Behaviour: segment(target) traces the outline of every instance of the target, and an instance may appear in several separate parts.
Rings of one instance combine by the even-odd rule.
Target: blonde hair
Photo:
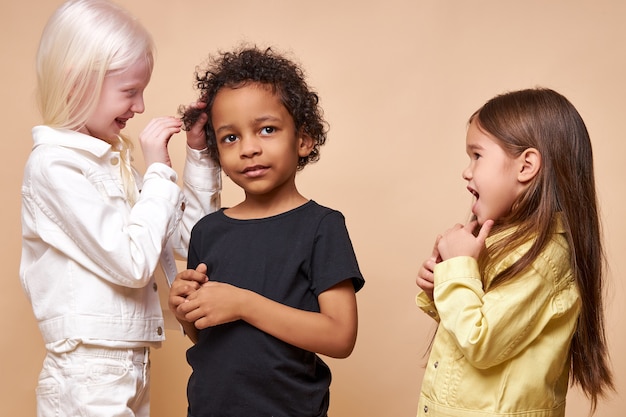
[[[107,0],[70,0],[59,7],[51,17],[43,30],[36,60],[37,88],[37,101],[44,125],[60,129],[78,130],[82,128],[95,109],[99,101],[104,78],[109,74],[124,70],[144,58],[151,73],[154,63],[155,47],[152,37],[139,21],[125,9]],[[130,153],[133,144],[128,139],[121,136],[118,143],[112,145],[118,149],[124,162],[122,171],[128,196],[132,199],[135,194],[129,167]]]

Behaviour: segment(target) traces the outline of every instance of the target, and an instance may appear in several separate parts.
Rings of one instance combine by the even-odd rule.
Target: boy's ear
[[[314,147],[314,141],[312,137],[306,133],[302,131],[298,140],[298,153],[300,157],[307,157],[312,151]]]
[[[533,148],[527,148],[518,158],[519,163],[520,161],[520,166],[518,174],[518,180],[523,183],[526,183],[532,180],[538,173],[541,167],[541,155],[537,149]]]

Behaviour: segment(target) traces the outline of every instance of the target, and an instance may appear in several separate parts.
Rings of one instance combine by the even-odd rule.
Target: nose
[[[462,171],[462,175],[463,179],[467,181],[471,180],[472,176],[471,168],[471,164],[470,164]]]
[[[262,148],[259,140],[256,136],[252,135],[248,135],[241,138],[240,143],[241,144],[240,151],[240,156],[243,158],[250,158],[258,155],[262,153]]]
[[[145,109],[144,99],[142,94],[138,94],[134,100],[131,106],[131,111],[132,111],[139,114],[143,113]]]

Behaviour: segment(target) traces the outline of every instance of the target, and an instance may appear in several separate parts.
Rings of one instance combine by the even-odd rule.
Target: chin
[[[482,226],[486,220],[485,218],[474,215],[472,219],[476,221],[478,225],[478,226]]]
[[[469,216],[469,221],[475,221],[479,223],[480,224],[482,224],[482,222],[478,215],[473,211],[472,210],[470,217]]]

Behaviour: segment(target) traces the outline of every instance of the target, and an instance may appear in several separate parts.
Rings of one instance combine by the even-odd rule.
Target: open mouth
[[[115,121],[119,128],[122,129],[125,127],[128,120],[129,119],[116,118]]]

